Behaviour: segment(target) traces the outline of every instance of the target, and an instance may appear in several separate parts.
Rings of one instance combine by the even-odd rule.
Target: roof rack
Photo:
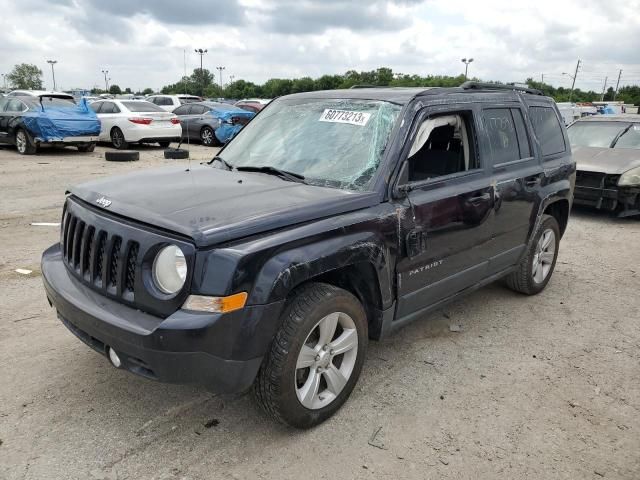
[[[461,86],[462,89],[469,90],[473,89],[480,90],[502,90],[519,91],[535,95],[545,96],[540,90],[532,88],[518,86],[511,84],[498,84],[481,82],[471,81],[465,81]]]

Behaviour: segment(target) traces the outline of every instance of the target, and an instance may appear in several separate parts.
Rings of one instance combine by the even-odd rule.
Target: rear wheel
[[[128,143],[125,139],[123,132],[117,127],[114,127],[111,131],[111,140],[112,144],[115,148],[120,150],[128,148]]]
[[[328,419],[344,404],[354,387],[360,374],[364,360],[368,337],[366,316],[362,305],[351,293],[331,285],[315,283],[303,287],[296,292],[285,308],[282,319],[282,325],[273,342],[270,353],[266,356],[254,386],[255,399],[269,415],[278,421],[299,428],[310,428]]]
[[[557,220],[552,216],[544,215],[526,254],[519,264],[518,269],[506,278],[507,285],[514,290],[529,295],[537,294],[545,288],[551,277],[554,270],[557,258],[560,235]]]
[[[91,143],[83,144],[77,146],[78,151],[81,152],[93,152],[95,149],[96,145],[95,141]]]
[[[211,147],[217,145],[218,143],[213,129],[209,127],[204,127],[201,131],[200,135],[201,143],[205,146]]]
[[[22,129],[16,130],[15,143],[18,153],[22,155],[31,155],[36,153],[37,149],[30,136],[26,131]]]

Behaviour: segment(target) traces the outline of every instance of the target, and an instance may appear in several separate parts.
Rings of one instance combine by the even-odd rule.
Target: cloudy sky
[[[578,57],[584,62],[577,79],[577,87],[600,90],[606,75],[614,85],[620,68],[623,72],[621,84],[640,84],[640,0],[543,0],[533,1],[457,0],[42,0],[0,1],[0,73],[8,73],[15,63],[35,63],[43,69],[46,86],[51,87],[51,75],[46,59],[59,60],[55,70],[59,88],[104,86],[101,70],[107,69],[113,83],[136,90],[150,87],[155,89],[178,80],[184,71],[184,55],[189,72],[200,64],[194,48],[209,49],[203,60],[206,69],[225,66],[223,81],[228,82],[229,75],[260,83],[271,77],[319,76],[326,73],[343,73],[349,69],[368,70],[385,65],[400,73],[456,75],[463,72],[462,57],[474,57],[469,74],[488,80],[521,81],[530,76],[557,85],[570,85],[570,78],[561,74],[574,71]]]

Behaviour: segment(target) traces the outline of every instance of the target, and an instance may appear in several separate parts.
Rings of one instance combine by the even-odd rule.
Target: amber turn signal
[[[196,295],[190,295],[181,308],[185,310],[218,313],[228,313],[237,310],[242,309],[245,305],[248,296],[246,292],[242,292],[224,297],[216,297]]]

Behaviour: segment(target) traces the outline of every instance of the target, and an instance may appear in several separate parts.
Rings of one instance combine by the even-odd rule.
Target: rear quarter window
[[[542,156],[547,157],[563,153],[567,150],[561,125],[555,111],[552,107],[530,106],[529,112],[534,132],[540,143],[542,151]]]

